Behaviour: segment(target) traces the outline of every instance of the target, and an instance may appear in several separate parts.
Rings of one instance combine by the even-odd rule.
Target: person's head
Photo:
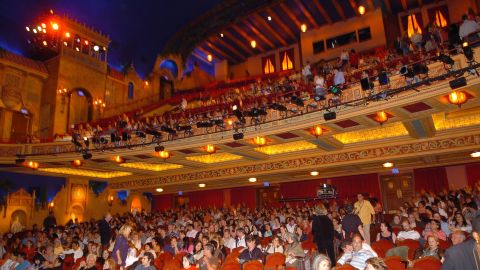
[[[149,241],[149,243],[145,243],[144,245],[144,249],[145,251],[149,251],[152,250],[152,245]]]
[[[438,238],[436,236],[432,235],[431,235],[427,237],[428,248],[432,250],[434,250],[438,248],[439,242]]]
[[[256,244],[256,238],[253,236],[252,235],[248,235],[245,239],[247,246],[249,250],[253,250],[255,248]]]
[[[109,253],[107,249],[106,249],[105,250],[104,249],[102,253],[102,257],[105,261],[108,257],[109,259]]]
[[[114,258],[108,258],[110,259],[106,259],[104,264],[103,266],[103,270],[112,270],[116,269],[116,262],[112,259]]]
[[[288,243],[291,244],[293,244],[297,242],[297,241],[296,237],[292,234],[288,233],[286,238]]]
[[[355,252],[356,252],[362,249],[363,240],[360,234],[354,234],[352,238],[352,247]]]
[[[177,245],[177,237],[171,237],[170,241],[170,245],[173,247]]]
[[[244,237],[245,235],[244,229],[240,227],[241,228],[237,228],[236,231],[236,235],[240,238]]]
[[[478,244],[479,241],[480,243],[480,215],[477,215],[472,221],[472,236]]]
[[[19,252],[17,255],[17,262],[22,263],[24,260],[25,262],[26,256],[27,255],[23,252]]]
[[[199,241],[195,242],[195,244],[194,249],[195,247],[195,252],[198,252],[202,250],[203,249],[203,245],[201,241]]]
[[[88,256],[87,254],[86,260],[86,264],[88,268],[95,266],[97,258],[98,257],[94,254],[89,254]]]
[[[439,220],[432,219],[430,223],[430,227],[432,230],[433,231],[438,231],[440,229],[441,225]]]
[[[316,270],[330,270],[331,268],[331,262],[329,258],[323,254],[319,254],[314,258],[313,265],[313,269]]]
[[[381,232],[390,232],[392,231],[390,226],[389,224],[385,222],[381,222],[380,227]]]
[[[105,220],[108,222],[110,222],[111,218],[112,220],[112,215],[109,213],[107,213],[105,217]]]
[[[153,259],[153,254],[150,252],[145,252],[141,260],[142,265],[146,267],[147,267],[151,266],[151,262],[152,264],[154,257]]]
[[[119,234],[123,235],[126,238],[128,238],[132,230],[132,227],[129,225],[125,224],[120,228],[119,233]]]
[[[280,238],[276,235],[272,237],[272,245],[275,246],[279,246],[280,244]]]
[[[402,227],[404,231],[410,231],[410,222],[407,220],[403,220],[402,223]]]
[[[464,232],[460,230],[457,230],[453,232],[452,233],[450,237],[451,237],[452,244],[455,245],[462,243],[466,238]]]
[[[204,250],[204,255],[208,258],[214,257],[213,256],[213,255],[215,251],[215,247],[211,244],[210,245],[209,243],[205,245]]]
[[[71,245],[73,250],[77,250],[78,249],[80,245],[79,245],[78,241],[75,240],[74,242],[73,240]]]
[[[182,264],[184,269],[188,269],[192,266],[195,265],[195,259],[193,255],[191,254],[187,254],[183,257],[182,262]]]
[[[376,257],[371,257],[373,258],[369,258],[366,262],[366,265],[365,270],[384,270],[388,269],[388,268],[384,261],[380,258]]]
[[[346,239],[341,242],[340,247],[344,253],[348,252],[352,252],[353,250],[352,243],[350,239]]]
[[[361,202],[364,200],[364,195],[362,193],[358,193],[357,196],[358,201]]]

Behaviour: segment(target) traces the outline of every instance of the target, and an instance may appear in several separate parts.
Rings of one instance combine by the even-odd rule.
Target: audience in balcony
[[[471,17],[468,17],[470,16],[466,14],[462,16],[462,20],[463,22],[460,26],[459,31],[459,35],[460,39],[464,40],[465,39],[471,34],[480,30],[480,26],[477,21],[473,20],[475,19]]]

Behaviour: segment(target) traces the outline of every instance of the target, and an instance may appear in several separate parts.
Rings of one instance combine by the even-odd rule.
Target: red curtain
[[[415,15],[415,17],[418,23],[418,25],[423,31],[423,20],[421,12],[416,12],[418,13],[409,14],[411,15]],[[401,19],[403,30],[403,31],[407,31],[408,27],[408,17],[409,15],[406,15],[401,18]]]
[[[244,205],[249,208],[256,208],[257,202],[257,192],[255,187],[243,187],[241,188],[232,188],[231,191],[231,205],[234,206],[240,205],[239,204]]]
[[[279,54],[280,66],[280,70],[288,70],[295,69],[295,63],[294,52],[294,48],[292,48],[280,52]],[[292,64],[292,68],[283,69],[283,63],[285,59],[284,60],[286,54],[290,60]]]
[[[276,72],[275,58],[275,54],[273,54],[266,56],[262,57],[262,72],[265,76],[265,74],[269,74],[275,72]],[[266,69],[268,60],[269,61],[273,67],[273,71],[267,68]]]
[[[342,201],[346,199],[355,199],[357,193],[362,192],[369,193],[370,197],[381,198],[379,183],[377,174],[365,174],[363,175],[347,176],[323,179],[286,183],[281,183],[280,188],[281,198],[285,199],[294,198],[309,198],[316,197],[316,192],[321,185],[325,183],[331,184],[336,187],[338,194],[338,199]]]
[[[473,187],[474,186],[476,182],[480,181],[480,163],[471,163],[473,164],[468,164],[464,167],[466,167],[466,173],[467,177],[468,185]]]
[[[447,5],[443,5],[441,6],[435,7],[428,10],[428,14],[429,22],[433,24],[435,21],[436,12],[439,11],[440,11],[442,15],[443,15],[447,22],[447,25],[449,25],[450,21],[449,17],[448,6]]]
[[[423,190],[437,192],[441,191],[444,189],[448,189],[448,180],[446,171],[445,167],[434,167],[432,168],[426,168],[414,169],[414,173],[415,191],[420,192],[423,188]]]
[[[166,194],[162,195],[156,195],[152,196],[152,211],[159,211],[173,208],[174,204],[173,205],[174,199],[174,194]]]
[[[189,206],[192,207],[200,207],[204,208],[211,207],[222,207],[224,202],[224,194],[223,190],[219,189],[217,190],[210,190],[200,191],[185,193],[184,195],[189,198]]]

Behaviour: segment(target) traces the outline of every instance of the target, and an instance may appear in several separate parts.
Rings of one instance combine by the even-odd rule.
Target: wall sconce
[[[108,205],[111,207],[113,205],[114,197],[113,195],[109,195],[107,201],[108,201]]]
[[[54,208],[54,204],[55,206],[53,199],[48,205],[49,212],[50,210],[51,212]]]
[[[95,107],[99,110],[101,110],[106,107],[106,103],[102,99],[98,98],[93,101],[94,108]]]
[[[61,98],[61,113],[64,113],[64,110],[66,102],[66,98],[68,90],[65,88],[61,88],[57,90],[57,96],[58,94]]]

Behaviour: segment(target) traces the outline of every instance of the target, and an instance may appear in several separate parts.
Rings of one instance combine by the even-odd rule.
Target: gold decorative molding
[[[449,138],[425,140],[387,146],[379,146],[358,150],[353,150],[349,152],[335,153],[328,153],[311,157],[297,158],[289,160],[268,162],[257,164],[210,170],[146,179],[142,179],[110,183],[109,187],[113,189],[131,189],[152,186],[158,186],[164,184],[180,183],[185,184],[195,180],[226,177],[236,177],[236,176],[271,172],[276,171],[292,169],[301,169],[307,167],[317,166],[322,166],[347,162],[363,161],[380,158],[389,159],[400,156],[413,155],[417,155],[439,151],[452,150],[460,148],[471,147],[480,145],[480,134],[476,134]]]
[[[299,140],[301,141],[297,141],[291,142],[278,144],[267,146],[257,147],[253,149],[256,151],[264,154],[271,155],[282,154],[287,153],[314,149],[318,148],[316,147],[318,146],[310,142],[303,140]]]
[[[242,159],[242,156],[229,153],[216,153],[214,154],[202,155],[185,157],[186,160],[193,161],[208,164],[218,163],[237,160]]]
[[[91,170],[79,169],[64,167],[59,167],[57,168],[39,168],[38,171],[51,173],[62,174],[73,175],[98,178],[107,179],[108,179],[112,178],[133,175],[129,172],[115,171],[99,171]]]
[[[480,125],[480,115],[479,113],[459,115],[453,114],[448,114],[443,112],[441,113],[433,114],[432,116],[436,130],[443,130],[463,127],[475,125]]]
[[[395,123],[386,124],[382,126],[376,127],[378,128],[367,129],[356,131],[347,132],[333,135],[333,137],[344,144],[356,143],[359,142],[375,140],[388,138],[408,135],[408,132],[404,125],[400,122],[393,122]]]
[[[119,166],[127,168],[137,169],[155,171],[162,171],[176,169],[183,168],[183,165],[168,163],[157,163],[157,164],[142,162],[132,162],[130,163],[125,163],[119,164]]]

